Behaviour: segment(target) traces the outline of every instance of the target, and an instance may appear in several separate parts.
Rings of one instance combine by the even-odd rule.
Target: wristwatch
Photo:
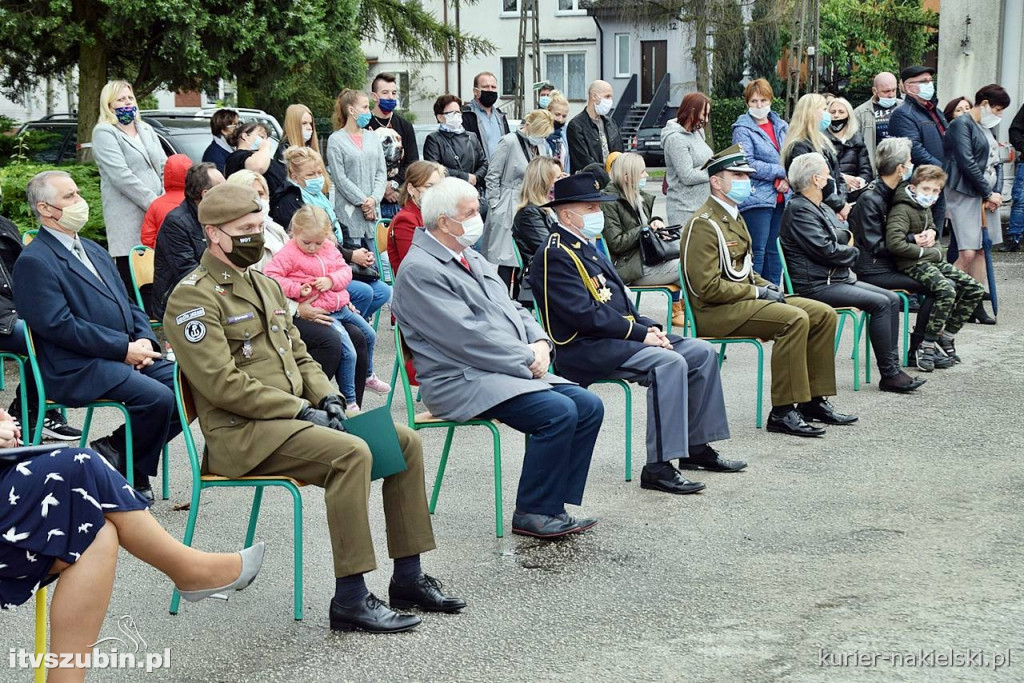
[[[394,190],[398,190],[399,188],[399,184],[398,182],[394,180],[390,180],[389,183],[390,187]]]

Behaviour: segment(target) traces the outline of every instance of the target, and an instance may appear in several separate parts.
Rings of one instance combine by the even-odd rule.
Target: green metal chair
[[[244,547],[252,546],[261,506],[264,489],[269,486],[283,487],[291,494],[293,506],[294,586],[294,620],[303,620],[303,516],[302,501],[299,488],[305,486],[304,482],[285,476],[259,476],[231,478],[201,473],[200,456],[189,425],[196,417],[195,405],[187,379],[176,362],[175,367],[175,399],[192,474],[192,495],[183,543],[191,547],[193,539],[203,490],[213,488],[238,487],[255,488]],[[170,614],[177,615],[179,607],[180,595],[176,587],[173,591],[170,607]]]
[[[152,285],[154,278],[154,265],[155,253],[152,248],[141,244],[133,247],[129,253],[129,266],[134,295],[138,307],[148,314],[145,307],[141,293],[141,286]],[[151,329],[156,329],[162,327],[162,321],[150,318],[149,322]]]
[[[635,306],[639,308],[642,294],[660,294],[665,296],[667,305],[665,332],[672,333],[672,313],[673,295],[678,293],[681,288],[679,285],[628,285],[628,289],[635,295]],[[611,262],[610,252],[607,245],[603,239],[598,239],[597,242],[601,250]]]
[[[25,247],[32,242],[38,234],[39,230],[37,229],[33,229],[25,231],[22,236],[22,242]]]
[[[19,394],[20,412],[21,420],[27,420],[27,402],[26,377],[24,361],[24,357],[12,352],[0,352],[0,391],[5,390],[5,361],[9,360],[15,363],[18,367],[19,381]],[[25,429],[25,434],[23,434],[23,441],[28,431],[28,425],[24,425]]]
[[[429,510],[431,514],[435,512],[442,482],[451,448],[455,429],[459,427],[485,427],[491,432],[493,448],[495,524],[497,538],[503,538],[503,513],[501,455],[501,443],[497,420],[481,419],[473,419],[462,422],[443,420],[434,417],[428,412],[417,414],[406,367],[400,327],[396,324],[395,333],[396,359],[406,406],[408,427],[417,431],[428,429],[447,429],[446,437],[429,504]]]
[[[381,257],[382,253],[386,254],[387,246],[388,227],[392,219],[382,218],[377,221],[375,228],[375,234],[373,242],[375,261],[381,280],[386,284],[393,286],[394,282],[394,276],[389,263],[388,268],[383,268]],[[378,328],[382,307],[375,312],[372,325],[375,332]],[[393,387],[395,379],[393,375],[392,382]],[[390,407],[390,394],[388,406]]]
[[[834,345],[834,354],[838,353],[845,322],[850,319],[853,330],[853,350],[851,354],[854,372],[853,385],[855,391],[860,391],[860,360],[858,352],[862,334],[865,339],[865,383],[870,383],[870,339],[867,333],[869,316],[868,312],[852,307],[833,307],[838,317],[838,323]],[[779,256],[787,295],[795,296],[784,253],[781,246],[781,242],[777,240],[777,249]]]
[[[725,352],[728,345],[748,344],[754,346],[757,352],[756,407],[756,428],[762,428],[763,404],[764,347],[759,339],[751,337],[708,337],[700,336],[696,326],[695,319],[689,300],[681,265],[679,267],[680,280],[684,285],[681,290],[686,322],[684,333],[720,346],[718,357],[720,368],[726,357]]]

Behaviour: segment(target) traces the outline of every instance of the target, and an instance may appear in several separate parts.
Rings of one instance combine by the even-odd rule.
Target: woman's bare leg
[[[964,250],[960,249],[957,260],[952,264],[957,268],[968,274],[972,274],[971,270],[979,252],[978,250]]]
[[[58,561],[53,568],[61,573],[54,590],[49,613],[51,630],[49,651],[55,653],[82,654],[92,652],[92,646],[98,639],[100,628],[106,615],[114,580],[119,545],[117,530],[109,521],[102,528],[77,562],[71,565]],[[84,680],[87,669],[49,669],[48,680],[52,683],[78,682]]]
[[[182,590],[193,590],[213,588],[227,585],[237,579],[241,572],[241,557],[236,553],[209,553],[187,547],[171,536],[147,510],[107,513],[106,518],[116,527],[120,545],[133,555],[164,573]]]

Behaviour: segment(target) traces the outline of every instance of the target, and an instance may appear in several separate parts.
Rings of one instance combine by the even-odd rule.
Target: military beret
[[[248,214],[262,212],[262,207],[257,193],[253,188],[230,183],[222,183],[209,190],[199,204],[198,209],[198,217],[201,224],[219,226],[230,222]]]
[[[735,144],[730,147],[715,154],[704,165],[701,170],[706,170],[709,176],[714,175],[724,170],[732,171],[750,174],[756,170],[749,166],[744,153],[738,144]]]

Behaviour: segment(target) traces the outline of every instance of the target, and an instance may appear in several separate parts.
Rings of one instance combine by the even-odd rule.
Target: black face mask
[[[840,119],[838,120],[833,120],[830,125],[830,129],[836,133],[841,132],[846,126],[848,122],[848,119]]]
[[[834,178],[830,177],[827,180],[826,184],[822,190],[822,197],[827,198],[833,195],[836,191],[836,182]]]
[[[566,122],[560,122],[556,121],[555,123],[554,121],[554,130],[557,132],[561,130],[564,126]]]
[[[480,103],[485,107],[490,107],[494,105],[498,98],[498,93],[495,91],[484,91],[482,90],[478,99]]]

